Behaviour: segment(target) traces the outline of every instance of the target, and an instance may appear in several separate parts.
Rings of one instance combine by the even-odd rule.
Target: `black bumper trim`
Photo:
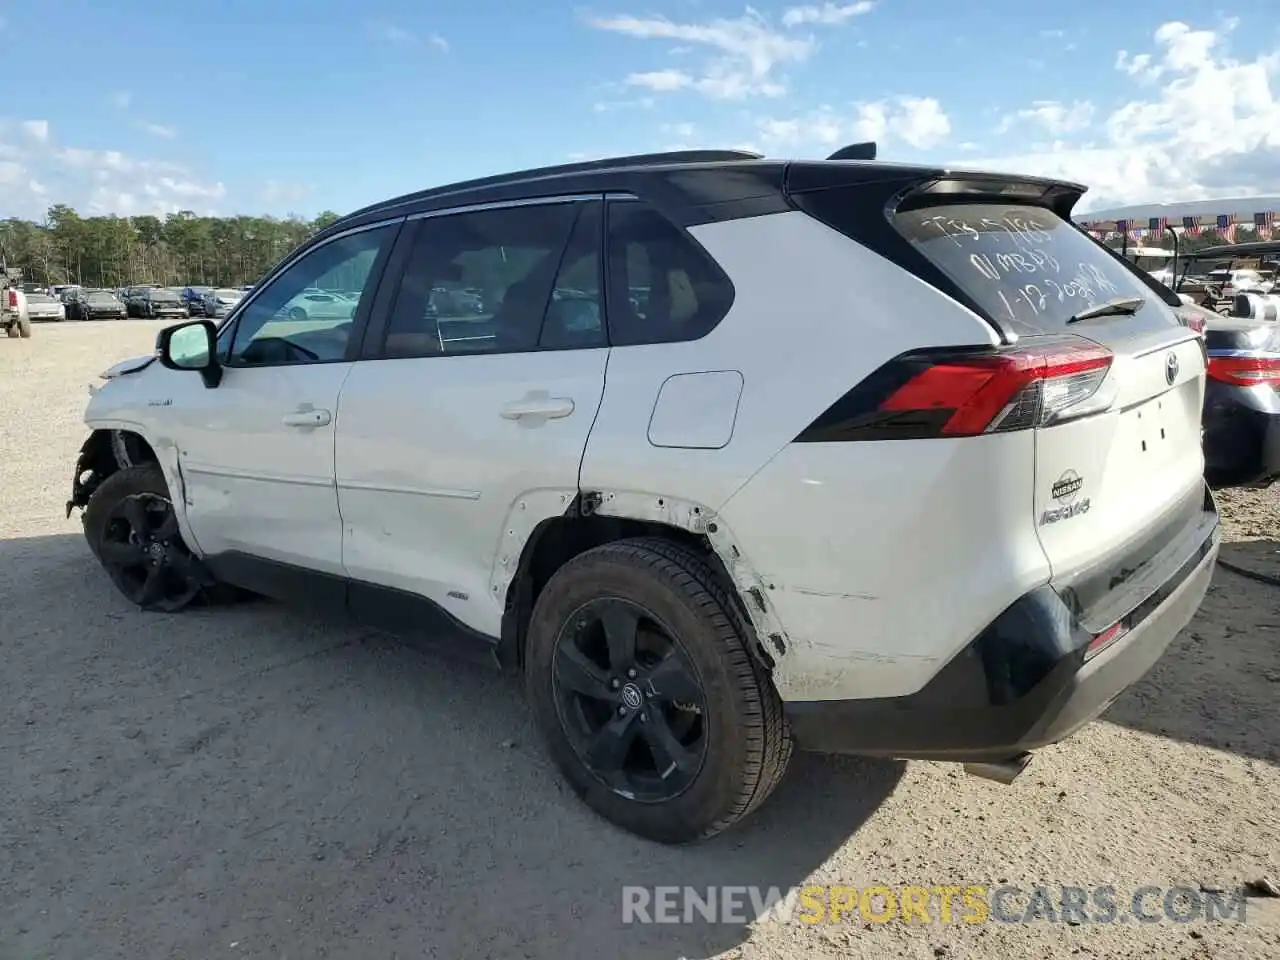
[[[1070,605],[1050,587],[1041,587],[1021,597],[917,693],[901,697],[822,701],[790,701],[783,704],[798,748],[818,752],[915,759],[974,761],[1003,759],[1062,740],[1102,713],[1124,690],[1151,669],[1200,604],[1211,577],[1218,546],[1218,522],[1211,498],[1206,497],[1207,509],[1183,533],[1181,547],[1161,583],[1122,618],[1128,633],[1092,658],[1084,658],[1092,635],[1081,627]]]

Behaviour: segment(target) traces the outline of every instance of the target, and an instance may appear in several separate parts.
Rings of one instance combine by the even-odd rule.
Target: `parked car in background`
[[[50,291],[51,295],[60,302],[65,304],[67,296],[83,288],[78,284],[59,284],[52,287]]]
[[[1203,415],[1203,439],[1206,480],[1214,487],[1243,486],[1270,486],[1280,479],[1280,325],[1276,321],[1222,315],[1203,307],[1191,305],[1179,308],[1185,323],[1201,328],[1208,360]]]
[[[79,290],[66,301],[67,319],[80,321],[110,319],[122,319],[128,316],[124,302],[111,291],[103,289]]]
[[[31,321],[64,321],[67,315],[65,306],[57,297],[44,293],[32,293],[27,295],[27,315]]]
[[[212,289],[207,286],[187,286],[181,290],[181,298],[188,308],[190,316],[205,316],[204,309],[204,301],[206,296]]]
[[[165,288],[154,287],[141,289],[127,302],[130,315],[146,318],[186,318],[190,316],[189,311],[178,292]]]
[[[281,312],[290,319],[298,321],[313,320],[352,320],[358,301],[340,293],[316,288],[308,288],[295,296],[284,305]]]
[[[233,288],[220,288],[207,291],[201,302],[199,315],[214,319],[224,318],[236,304],[243,298],[244,294],[241,290]]]

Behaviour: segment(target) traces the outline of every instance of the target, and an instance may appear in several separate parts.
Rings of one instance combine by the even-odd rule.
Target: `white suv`
[[[780,161],[716,151],[631,157],[488,178],[402,197],[351,214],[293,252],[219,324],[198,319],[162,331],[155,356],[117,365],[92,399],[72,497],[93,550],[124,595],[146,609],[174,610],[233,586],[484,653],[524,675],[534,719],[564,775],[592,808],[638,834],[670,843],[708,837],[754,810],[779,781],[794,744],[808,750],[967,762],[972,772],[1010,781],[1033,749],[1070,735],[1149,669],[1203,600],[1218,547],[1217,512],[1203,482],[1200,425],[1205,359],[1198,335],[1178,322],[1158,287],[1070,223],[1083,187],[1031,178],[859,161]],[[357,304],[351,319],[290,316],[297,295],[313,288],[346,293]]]

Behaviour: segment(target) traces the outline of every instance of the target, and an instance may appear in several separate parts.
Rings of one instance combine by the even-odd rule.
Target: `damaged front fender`
[[[111,431],[95,430],[85,441],[79,452],[72,481],[72,491],[70,499],[66,503],[66,517],[70,518],[72,511],[77,507],[84,508],[94,492],[104,479],[121,466],[115,453]]]

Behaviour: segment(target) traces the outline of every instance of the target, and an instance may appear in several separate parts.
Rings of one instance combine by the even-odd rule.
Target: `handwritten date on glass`
[[[1019,287],[996,291],[1011,320],[1018,318],[1013,303],[1024,303],[1036,317],[1045,311],[1050,301],[1064,302],[1077,297],[1090,305],[1096,302],[1100,295],[1114,295],[1120,291],[1096,265],[1080,262],[1073,278],[1064,282],[1050,278],[1041,278],[1038,282],[1028,283]]]

